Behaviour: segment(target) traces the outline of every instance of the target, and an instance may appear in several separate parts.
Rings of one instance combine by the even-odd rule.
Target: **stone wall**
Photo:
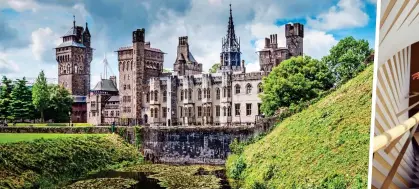
[[[190,164],[209,164],[220,165],[224,164],[227,157],[230,153],[229,145],[236,138],[240,141],[247,140],[254,136],[266,131],[271,128],[273,122],[267,121],[269,122],[262,122],[255,126],[225,127],[216,126],[208,127],[182,127],[150,128],[143,128],[142,135],[142,150],[143,154],[146,159],[156,163]]]

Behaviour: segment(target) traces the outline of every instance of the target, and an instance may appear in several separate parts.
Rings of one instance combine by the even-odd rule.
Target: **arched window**
[[[154,115],[154,110],[155,109],[151,108],[151,113],[150,117],[153,117]]]
[[[158,101],[158,91],[156,90],[154,94],[155,98],[155,101]]]
[[[226,87],[223,87],[223,97],[226,97],[226,91],[227,93],[226,88]]]
[[[192,100],[192,89],[189,89],[189,99]]]
[[[125,62],[122,62],[122,71],[126,70],[125,69]]]
[[[163,91],[163,102],[166,102],[167,100],[167,91]]]
[[[230,99],[231,95],[231,87],[227,88],[227,95]]]
[[[216,88],[216,99],[220,99],[220,89],[218,88]]]
[[[240,94],[240,89],[241,91],[240,86],[238,83],[235,87],[235,94]]]
[[[223,110],[223,116],[226,116],[227,112],[226,111],[226,107],[224,105]]]
[[[114,111],[111,111],[110,116],[113,117],[114,115]]]
[[[211,98],[211,91],[208,87],[207,92],[207,98]]]
[[[198,89],[198,100],[201,100],[202,98],[202,96],[201,89]]]
[[[228,116],[231,116],[231,108],[232,107],[228,106]]]
[[[259,83],[258,86],[258,93],[262,93],[263,92],[262,83]]]
[[[181,90],[180,95],[181,96],[181,100],[183,100],[183,90]]]
[[[159,116],[158,111],[159,113],[158,108],[155,108],[155,113],[154,111],[155,115],[155,118],[159,118]]]
[[[252,87],[250,83],[249,82],[246,86],[246,94],[251,94]]]
[[[151,93],[147,92],[146,97],[146,102],[148,103],[150,100],[150,94]]]

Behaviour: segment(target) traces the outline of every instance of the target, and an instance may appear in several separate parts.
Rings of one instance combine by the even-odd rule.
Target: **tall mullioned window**
[[[251,115],[252,109],[252,105],[253,104],[250,103],[246,104],[246,115],[249,116]]]
[[[158,91],[156,90],[154,94],[155,100],[156,101],[158,101]]]
[[[216,117],[219,117],[220,115],[220,106],[217,105],[216,108]]]
[[[189,99],[192,100],[192,89],[189,89]]]
[[[167,100],[167,91],[163,91],[163,102],[166,102]]]
[[[207,89],[205,87],[203,90],[203,97],[204,99],[207,98]]]
[[[183,99],[183,94],[184,96],[183,91],[184,90],[181,90],[180,95],[182,101]]]
[[[198,89],[198,95],[197,93],[198,97],[198,100],[201,100],[202,98],[202,94],[201,89]]]
[[[202,107],[200,106],[197,107],[198,117],[201,117],[202,115]]]
[[[218,88],[216,88],[216,99],[220,99],[220,89]]]
[[[228,106],[228,116],[231,116],[231,106]]]
[[[230,86],[227,90],[227,97],[230,98],[231,96],[231,90]]]
[[[150,101],[150,94],[151,93],[147,92],[146,97],[146,102],[149,103]]]
[[[238,116],[240,115],[240,104],[235,104],[235,115]]]
[[[211,91],[208,87],[207,92],[207,98],[211,98]]]
[[[241,91],[240,87],[241,88],[239,84],[238,83],[235,87],[235,94],[240,94],[240,89]]]

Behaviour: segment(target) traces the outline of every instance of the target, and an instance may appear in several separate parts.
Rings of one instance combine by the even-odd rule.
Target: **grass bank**
[[[108,134],[66,134],[48,133],[0,133],[0,144],[3,143],[9,143],[23,141],[32,141],[38,139],[52,139],[61,138],[78,137],[97,136],[105,136]]]
[[[365,71],[332,93],[305,110],[286,119],[282,122],[270,133],[257,142],[244,147],[242,152],[229,156],[226,165],[228,175],[236,186],[247,188],[366,188],[368,175],[369,139],[372,86],[373,66],[369,66]]]
[[[140,157],[136,148],[128,144],[117,135],[105,135],[99,136],[81,135],[77,137],[60,137],[52,139],[36,139],[32,141],[26,141],[0,144],[0,188],[27,188],[32,187],[39,188],[58,187],[70,180],[82,177],[90,171],[104,167],[114,165],[124,161],[137,161]]]

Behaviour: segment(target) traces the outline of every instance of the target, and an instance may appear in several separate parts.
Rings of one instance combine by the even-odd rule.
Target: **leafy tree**
[[[0,118],[4,120],[9,119],[7,118],[11,115],[10,112],[9,108],[11,100],[11,93],[13,88],[12,81],[6,78],[8,77],[4,76],[3,75],[2,81],[2,85],[0,91]]]
[[[215,65],[214,63],[210,69],[209,68],[209,73],[216,73],[219,67],[220,67],[220,63],[215,63]]]
[[[368,40],[357,40],[351,36],[343,39],[339,41],[337,45],[333,46],[330,50],[330,53],[322,59],[333,71],[334,76],[336,84],[340,85],[341,84],[356,76],[360,72],[365,69],[366,66],[364,62],[371,54],[373,50],[369,46]]]
[[[25,77],[22,79],[18,79],[11,93],[11,102],[9,108],[11,112],[11,116],[14,120],[18,120],[20,119],[22,120],[31,118],[31,115],[33,115],[33,110],[34,110],[32,102],[32,96],[31,91],[26,85],[27,81],[26,81]]]
[[[46,118],[49,119],[53,119],[54,122],[65,122],[69,120],[68,112],[71,110],[71,106],[73,102],[73,99],[70,94],[68,90],[66,90],[63,86],[57,85],[51,85],[49,86],[48,86],[50,93],[49,99],[50,103],[47,109],[46,110]]]
[[[316,97],[333,86],[333,77],[328,67],[322,62],[307,56],[304,57],[300,56],[298,57],[293,57],[284,61],[278,66],[274,67],[271,73],[267,77],[263,78],[263,88],[264,92],[261,96],[262,102],[261,108],[262,112],[269,116],[273,115],[280,107],[287,107],[293,104],[298,104]]]
[[[45,109],[47,109],[49,105],[49,100],[50,98],[49,91],[47,83],[44,72],[42,70],[36,80],[35,84],[33,85],[32,92],[32,99],[34,107],[40,112],[42,123],[44,120],[44,113]]]

